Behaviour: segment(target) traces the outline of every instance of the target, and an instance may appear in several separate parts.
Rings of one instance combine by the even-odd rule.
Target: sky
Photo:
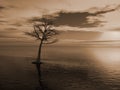
[[[28,36],[24,34],[24,32],[33,30],[33,23],[31,23],[29,19],[40,18],[44,15],[49,15],[54,17],[55,19],[55,29],[58,30],[66,32],[59,36],[59,38],[69,40],[67,41],[74,40],[120,40],[120,14],[120,0],[0,0],[0,42],[6,42],[23,40],[22,41],[29,39],[29,40],[32,39]]]

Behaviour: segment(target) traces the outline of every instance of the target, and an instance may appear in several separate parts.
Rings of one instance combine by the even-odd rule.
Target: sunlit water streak
[[[98,59],[99,64],[103,65],[102,66],[101,70],[102,69],[103,69],[106,75],[106,77],[110,79],[109,82],[110,80],[116,82],[120,85],[120,49],[118,48],[98,48],[100,49],[97,48],[93,48],[91,49],[93,54],[94,55],[95,55],[97,61]]]
[[[77,77],[75,78],[81,78],[81,77],[81,73],[79,73],[79,69],[81,72],[81,70],[83,71],[82,74],[83,76],[82,78],[86,78],[86,74],[84,75],[83,73],[87,73],[88,77],[87,77],[89,82],[89,79],[91,83],[97,83],[98,86],[94,86],[97,88],[94,90],[102,90],[100,89],[107,90],[120,90],[120,48],[115,47],[117,48],[98,47],[90,48],[92,47],[86,48],[81,47],[83,48],[77,46],[77,47],[56,47],[60,49],[57,49],[53,47],[51,47],[52,51],[53,51],[51,55],[50,52],[49,48],[45,51],[49,53],[48,57],[47,55],[45,56],[46,58],[49,57],[48,61],[48,62],[53,63],[59,65],[59,64],[65,68],[72,67],[73,70],[80,75],[80,77],[75,76]],[[74,78],[72,83],[71,81],[71,83],[75,84],[73,83],[78,83],[78,85],[80,85],[80,82],[74,81]],[[76,86],[77,88],[75,89],[70,89],[73,90],[78,90],[80,89],[76,89],[81,87],[78,86]],[[63,82],[70,83],[69,80],[67,81],[62,80],[65,81]],[[91,89],[85,89],[88,90],[93,90]],[[73,77],[76,75],[74,73]],[[50,59],[52,60],[49,61],[49,59]],[[57,52],[57,53],[54,52],[58,51]],[[63,48],[61,49],[59,48]],[[69,75],[68,76],[69,78]]]

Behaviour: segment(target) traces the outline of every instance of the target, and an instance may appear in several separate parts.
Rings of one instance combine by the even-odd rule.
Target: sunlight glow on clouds
[[[115,32],[105,32],[101,35],[100,39],[109,40],[109,39],[112,40],[120,40],[120,32],[115,31],[117,32],[113,31]]]

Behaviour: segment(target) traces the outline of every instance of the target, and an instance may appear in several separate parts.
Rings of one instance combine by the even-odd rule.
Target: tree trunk
[[[41,70],[41,53],[43,41],[43,38],[40,42],[39,46],[37,59],[36,62],[33,62],[34,65],[35,63],[38,75],[39,82],[40,88],[37,90],[44,90],[44,88],[42,83]]]
[[[37,62],[41,63],[41,54],[42,48],[43,40],[41,40],[39,46],[39,48],[37,58]]]

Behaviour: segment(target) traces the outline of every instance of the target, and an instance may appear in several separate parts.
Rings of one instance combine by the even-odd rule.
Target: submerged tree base
[[[33,61],[32,64],[42,64],[42,62],[38,61]]]
[[[36,90],[44,90],[44,88],[42,87],[36,87]]]
[[[31,63],[34,64],[36,67],[38,75],[39,87],[36,88],[36,90],[44,90],[44,88],[41,77],[41,62],[39,61],[35,61]]]

